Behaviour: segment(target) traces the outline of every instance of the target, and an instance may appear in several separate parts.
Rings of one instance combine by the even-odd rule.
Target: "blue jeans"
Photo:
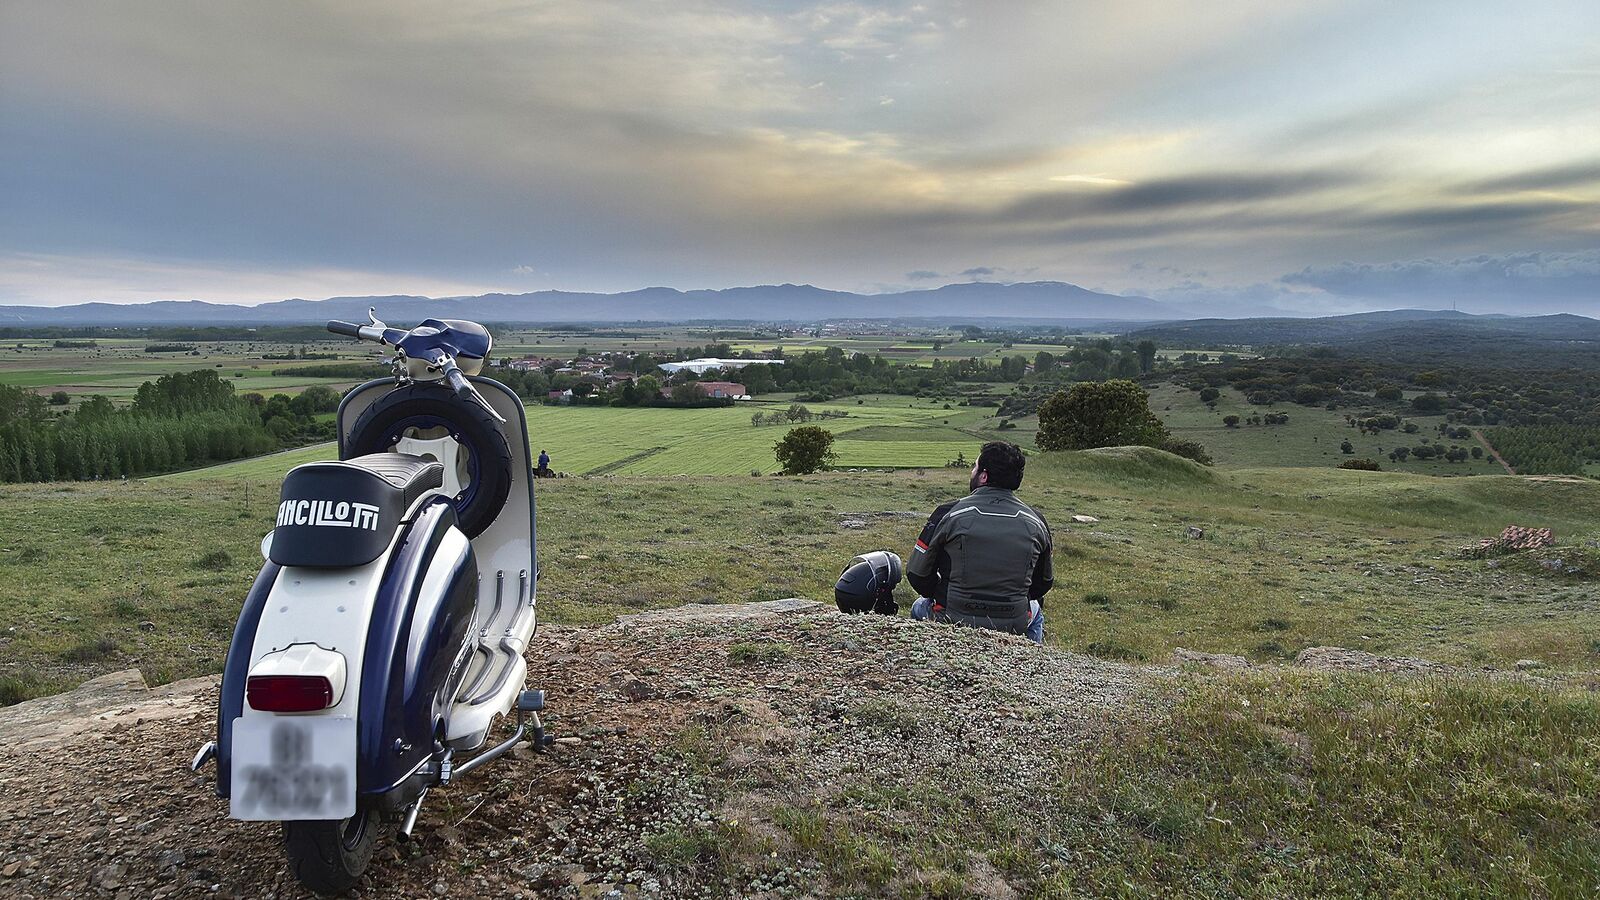
[[[1042,645],[1044,632],[1044,614],[1038,600],[1030,600],[1030,608],[1032,616],[1025,633],[1029,640]],[[933,599],[920,597],[913,602],[911,609],[911,616],[914,620],[925,621],[931,620],[933,616]]]

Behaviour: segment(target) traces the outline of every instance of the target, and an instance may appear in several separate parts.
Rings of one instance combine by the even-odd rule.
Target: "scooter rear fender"
[[[456,526],[454,506],[444,499],[423,509],[397,547],[381,585],[367,636],[358,729],[358,796],[392,811],[409,803],[433,777],[425,768],[443,734],[445,720],[476,642],[475,613],[478,571],[471,544]]]

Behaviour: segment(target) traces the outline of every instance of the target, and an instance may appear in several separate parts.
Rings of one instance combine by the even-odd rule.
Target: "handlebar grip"
[[[458,395],[467,396],[473,394],[474,390],[465,374],[455,364],[448,364],[444,371],[445,376]]]
[[[344,322],[335,320],[327,322],[327,329],[330,333],[352,337],[359,338],[361,326],[353,323]]]

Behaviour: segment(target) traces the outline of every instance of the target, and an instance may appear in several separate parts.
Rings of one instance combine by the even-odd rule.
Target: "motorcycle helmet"
[[[840,611],[847,613],[861,613],[874,612],[893,616],[899,611],[892,592],[902,579],[902,561],[896,554],[888,551],[875,551],[854,557],[844,570],[835,585],[835,598]]]

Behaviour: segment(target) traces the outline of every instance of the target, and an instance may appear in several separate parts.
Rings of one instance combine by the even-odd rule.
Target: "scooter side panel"
[[[367,637],[360,716],[364,726],[358,734],[358,794],[385,795],[410,777],[430,758],[451,700],[459,685],[474,639],[474,612],[478,574],[471,544],[457,527],[453,505],[443,499],[421,512],[408,535],[396,549],[394,559],[379,588],[378,601]]]
[[[217,769],[216,790],[219,798],[228,799],[231,790],[232,722],[244,710],[246,681],[252,658],[252,649],[259,621],[281,567],[269,561],[263,566],[245,600],[227,653],[220,692],[217,727]]]

